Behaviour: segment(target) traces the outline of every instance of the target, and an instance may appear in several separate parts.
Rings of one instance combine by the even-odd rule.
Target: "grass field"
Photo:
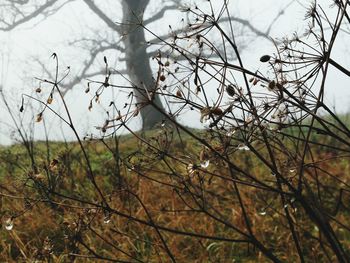
[[[102,261],[129,262],[170,262],[167,247],[177,262],[269,262],[259,248],[251,242],[247,233],[252,230],[255,238],[282,261],[297,262],[298,256],[285,213],[286,208],[294,225],[307,262],[325,262],[335,259],[326,243],[322,246],[323,237],[316,223],[308,217],[300,203],[291,196],[282,204],[278,193],[267,190],[256,182],[255,177],[266,186],[274,187],[276,183],[274,176],[265,164],[255,156],[254,149],[263,155],[267,152],[262,142],[256,142],[252,150],[240,146],[238,141],[230,140],[231,148],[226,151],[216,134],[199,130],[190,130],[194,135],[202,138],[243,172],[231,169],[227,162],[186,133],[177,133],[165,128],[150,132],[138,138],[130,135],[104,141],[97,140],[83,142],[94,177],[92,182],[87,167],[86,160],[78,143],[50,142],[35,142],[29,154],[25,147],[19,144],[0,149],[1,199],[1,210],[2,224],[0,250],[0,262],[42,261],[61,262],[94,262],[98,259]],[[338,238],[350,254],[349,209],[350,195],[346,192],[340,197],[341,189],[347,189],[349,181],[349,155],[340,152],[341,144],[329,141],[316,131],[312,140],[323,145],[312,145],[313,156],[308,157],[309,165],[305,165],[304,177],[309,181],[302,197],[318,204],[335,219],[331,224]],[[281,153],[281,149],[276,146],[275,153],[278,168],[291,185],[296,184],[298,173],[294,163]],[[284,140],[286,147],[295,147],[287,135],[281,135],[280,140]],[[334,214],[339,199],[342,203]],[[295,134],[291,128],[285,134]],[[288,193],[287,186],[282,184],[282,188]],[[249,217],[250,231],[245,216]]]

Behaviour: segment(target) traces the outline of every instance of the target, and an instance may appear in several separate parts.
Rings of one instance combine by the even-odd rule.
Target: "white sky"
[[[91,36],[93,30],[104,31],[106,27],[80,0],[76,0],[65,6],[56,14],[45,20],[36,19],[9,32],[0,32],[0,43],[1,47],[0,56],[1,68],[0,83],[4,89],[12,108],[19,108],[22,93],[31,94],[39,84],[33,77],[43,77],[45,73],[33,62],[33,58],[39,58],[49,69],[54,70],[54,64],[50,56],[54,52],[59,55],[61,67],[70,66],[72,70],[70,77],[74,78],[74,73],[81,69],[81,63],[86,55],[82,50],[66,44],[82,36]],[[270,20],[290,1],[284,0],[242,0],[233,2],[235,6],[231,12],[235,15],[249,20],[260,29],[264,30]],[[86,85],[86,81],[67,96],[67,102],[71,110],[72,115],[82,136],[87,132],[95,132],[94,126],[101,124],[104,119],[103,110],[95,109],[91,112],[87,112],[90,97],[83,92]],[[285,14],[279,19],[272,31],[272,37],[280,38],[295,31],[303,32],[307,24],[303,19],[305,11],[301,4],[306,5],[309,1],[297,1],[287,9]],[[335,105],[337,110],[342,112],[349,111],[350,92],[349,81],[346,77],[338,75],[330,75],[330,90],[326,90],[326,99],[330,105]],[[257,63],[261,55],[274,53],[275,49],[271,44],[261,38],[248,38],[250,42],[244,42],[247,46],[243,51],[242,56],[246,63],[252,70],[256,70]],[[1,100],[0,105],[0,144],[8,144],[10,140],[10,132],[13,125]],[[333,56],[335,60],[350,68],[350,51],[346,44],[346,37],[350,35],[345,34],[344,38],[339,39],[339,43]],[[156,32],[163,33],[168,31],[168,24],[172,24],[174,29],[180,20],[178,13],[173,12],[167,14],[164,19],[152,25],[152,29]],[[72,138],[72,133],[64,127],[61,129],[57,122],[47,123],[51,139],[62,139],[62,132],[67,139]],[[146,10],[146,16],[156,11],[160,4],[160,0],[151,1],[152,5]],[[36,139],[43,139],[42,124],[35,124]],[[121,20],[120,12],[108,9],[110,15],[115,17],[115,21]],[[104,0],[105,5],[111,4],[116,1]],[[103,67],[103,58],[95,67]],[[328,7],[331,1],[325,1],[324,7]],[[13,111],[18,115],[18,110]],[[33,114],[27,113],[27,117]],[[101,0],[95,2],[100,4]],[[108,102],[111,98],[106,98]],[[137,121],[134,126],[138,125]]]

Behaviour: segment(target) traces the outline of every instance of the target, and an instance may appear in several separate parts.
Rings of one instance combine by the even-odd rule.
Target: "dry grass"
[[[238,243],[188,236],[192,233],[208,236],[232,239],[242,239],[242,235],[233,230],[231,225],[244,232],[248,230],[226,165],[212,157],[208,168],[189,172],[187,166],[181,162],[184,152],[193,159],[197,158],[199,146],[187,138],[185,148],[176,143],[171,149],[173,158],[168,159],[167,165],[161,160],[154,158],[144,145],[138,143],[135,138],[125,137],[120,142],[121,160],[126,161],[119,166],[124,185],[117,185],[115,178],[115,163],[101,142],[90,142],[85,146],[90,155],[97,183],[115,213],[106,211],[99,207],[98,196],[86,176],[82,158],[76,145],[65,146],[58,144],[52,146],[52,157],[59,161],[55,167],[47,167],[43,145],[39,142],[37,159],[40,175],[31,175],[26,158],[20,154],[22,147],[16,146],[2,150],[2,171],[9,171],[2,174],[2,216],[3,226],[9,217],[14,216],[12,230],[8,231],[3,227],[1,236],[1,261],[6,262],[38,260],[61,262],[76,260],[80,262],[95,262],[94,253],[109,259],[115,259],[136,262],[168,262],[168,256],[152,222],[164,228],[160,232],[170,250],[178,262],[268,262],[257,248],[246,243]],[[295,262],[298,258],[289,227],[277,194],[267,192],[261,189],[241,184],[239,190],[256,238],[266,246],[271,248],[282,261]],[[326,261],[325,255],[322,251],[315,237],[321,237],[317,228],[297,203],[289,202],[291,216],[298,229],[299,239],[306,257],[312,262]],[[320,152],[315,163],[320,159],[320,167],[333,174],[333,179],[319,172],[317,176],[323,180],[325,207],[330,204],[329,209],[333,209],[333,195],[328,195],[324,190],[333,191],[334,177],[347,182],[348,158],[333,159],[331,153]],[[249,151],[239,151],[231,155],[235,163],[268,182],[267,171]],[[350,247],[349,233],[334,223],[334,228],[345,247]],[[337,220],[346,224],[348,213],[345,209],[336,215]],[[130,154],[139,148],[139,153],[130,158]],[[16,163],[5,162],[19,156]],[[315,176],[310,167],[309,176]],[[169,166],[177,170],[170,173]],[[63,198],[63,194],[75,199]],[[179,232],[168,232],[169,228]],[[196,199],[194,193],[202,197]],[[134,218],[143,221],[137,223]],[[293,173],[289,176],[293,181]]]

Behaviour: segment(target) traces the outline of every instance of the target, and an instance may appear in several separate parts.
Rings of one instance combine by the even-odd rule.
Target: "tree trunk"
[[[139,25],[143,18],[143,13],[150,0],[122,0],[123,14],[123,33],[125,33],[124,39],[126,64],[128,75],[131,81],[136,87],[134,90],[138,107],[139,107],[142,120],[142,129],[151,129],[164,118],[163,114],[150,105],[147,93],[154,91],[156,83],[155,82],[150,65],[150,60],[146,50],[147,46],[146,47],[145,33],[143,28]],[[159,95],[154,95],[152,102],[162,109],[163,108]]]

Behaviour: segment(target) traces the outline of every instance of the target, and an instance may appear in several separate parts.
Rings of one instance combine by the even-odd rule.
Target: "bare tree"
[[[149,102],[150,98],[156,106],[163,108],[159,95],[154,91],[157,86],[156,80],[153,75],[150,64],[150,58],[156,54],[148,49],[149,45],[153,41],[145,39],[145,30],[151,23],[163,18],[167,11],[179,9],[182,5],[183,1],[173,0],[165,0],[161,1],[162,7],[150,17],[144,17],[144,12],[147,7],[151,5],[152,1],[148,0],[139,1],[137,0],[124,0],[113,2],[113,6],[109,3],[99,4],[93,0],[80,0],[86,4],[91,11],[106,24],[106,32],[113,34],[113,41],[105,39],[101,39],[101,35],[96,36],[95,42],[83,37],[80,41],[88,43],[90,56],[86,59],[80,72],[70,83],[66,83],[64,93],[80,82],[84,79],[106,74],[105,86],[108,86],[108,78],[116,71],[94,70],[92,67],[96,58],[101,57],[101,53],[114,50],[125,54],[126,69],[120,73],[126,73],[134,89],[134,95],[136,99],[136,105],[141,115],[144,129],[152,128],[155,124],[161,121],[162,116]],[[0,21],[0,30],[5,31],[9,31],[32,20],[45,19],[59,11],[62,7],[73,2],[72,0],[53,0],[19,1],[5,0],[0,5],[1,18]],[[268,38],[272,25],[282,13],[281,11],[266,30],[260,30],[247,20],[237,17],[231,17],[230,20],[241,25],[258,37]],[[106,11],[106,7],[110,10],[117,9],[120,2],[122,7],[122,18],[114,17],[109,16]],[[161,36],[161,38],[167,40],[176,38],[176,34],[179,30],[174,29],[173,33]],[[154,43],[159,42],[159,39],[154,39]],[[187,29],[189,31],[192,29],[190,25]],[[120,23],[115,23],[119,20]]]

